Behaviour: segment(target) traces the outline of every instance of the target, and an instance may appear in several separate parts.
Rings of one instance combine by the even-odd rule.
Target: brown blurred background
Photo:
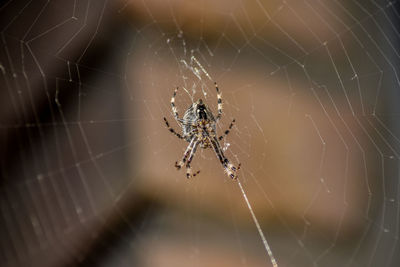
[[[399,266],[399,137],[397,101],[400,84],[397,77],[399,40],[397,2],[372,2],[312,0],[306,1],[134,1],[40,1],[14,0],[1,3],[0,12],[1,45],[0,54],[0,151],[1,183],[0,204],[0,266],[272,266],[237,182],[227,178],[212,150],[197,150],[192,166],[194,170],[201,170],[200,175],[187,181],[184,170],[177,172],[173,165],[181,157],[188,144],[168,133],[162,118],[166,116],[175,130],[180,130],[171,113],[170,102],[174,88],[179,86],[176,102],[180,117],[193,101],[202,97],[215,113],[217,102],[213,81],[218,82],[224,100],[224,115],[217,128],[221,134],[235,117],[236,123],[228,137],[221,144],[227,157],[235,164],[242,163],[239,177],[279,266]]]

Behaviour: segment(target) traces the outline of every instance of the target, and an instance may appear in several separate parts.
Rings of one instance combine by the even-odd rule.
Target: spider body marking
[[[229,133],[235,122],[235,120],[232,121],[228,129],[223,134],[217,138],[216,129],[216,124],[221,117],[222,113],[222,100],[220,90],[215,82],[215,86],[217,93],[218,115],[215,117],[207,105],[200,99],[189,107],[184,114],[183,119],[180,119],[175,104],[175,99],[178,88],[175,89],[171,101],[171,107],[175,118],[182,129],[182,134],[177,133],[169,124],[166,118],[164,116],[164,120],[170,132],[177,136],[178,138],[186,140],[189,144],[184,153],[183,157],[180,162],[175,162],[175,166],[179,171],[185,164],[187,178],[197,175],[200,171],[196,171],[193,175],[190,164],[199,145],[203,149],[212,148],[223,167],[226,174],[233,179],[238,178],[236,173],[240,168],[240,163],[237,168],[225,157],[225,156],[219,142]]]

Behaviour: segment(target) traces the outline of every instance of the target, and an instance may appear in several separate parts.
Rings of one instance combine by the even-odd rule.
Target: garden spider
[[[225,157],[223,152],[219,143],[229,133],[235,122],[235,118],[224,133],[224,134],[217,138],[216,131],[216,124],[222,116],[222,97],[216,82],[214,83],[217,92],[218,114],[215,119],[214,116],[206,104],[200,99],[189,107],[184,114],[183,119],[179,119],[175,103],[175,99],[178,87],[174,90],[173,96],[171,99],[171,106],[174,116],[182,130],[182,135],[176,132],[169,124],[166,118],[164,116],[164,121],[170,132],[179,138],[186,140],[189,144],[185,151],[182,159],[179,163],[175,161],[175,166],[179,171],[186,163],[186,174],[187,178],[198,175],[200,171],[198,171],[192,174],[190,164],[196,151],[198,146],[204,149],[212,147],[216,155],[223,167],[226,174],[233,179],[238,178],[236,173],[240,168],[241,164],[239,164],[237,168]]]

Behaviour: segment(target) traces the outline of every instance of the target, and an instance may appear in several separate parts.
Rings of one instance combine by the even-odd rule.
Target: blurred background
[[[103,0],[44,1],[14,0],[0,2],[0,266],[273,266],[239,186],[240,181],[279,266],[399,266],[400,189],[399,60],[398,46],[400,42],[398,1],[286,0],[261,1]],[[234,117],[237,123],[221,145],[232,164],[242,164],[238,182],[227,178],[213,151],[198,149],[192,164],[193,170],[201,170],[200,175],[188,180],[184,170],[176,171],[173,163],[181,159],[188,144],[169,133],[163,121],[165,116],[176,130],[181,131],[171,112],[170,103],[174,88],[179,87],[176,103],[180,117],[196,99],[202,98],[216,114],[217,101],[213,81],[218,82],[224,102],[224,114],[216,129],[222,134]]]

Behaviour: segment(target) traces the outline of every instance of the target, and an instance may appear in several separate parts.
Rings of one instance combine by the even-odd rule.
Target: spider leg
[[[177,162],[175,162],[175,166],[177,169],[178,170],[182,168],[182,167],[185,163],[187,159],[191,153],[193,149],[193,148],[197,142],[197,137],[193,137],[189,144],[184,153],[184,155],[182,159],[179,163]]]
[[[225,131],[223,135],[222,135],[217,139],[220,141],[229,134],[229,133],[231,129],[234,125],[235,121],[235,120],[234,118],[226,131]]]
[[[198,171],[193,174],[191,169],[190,164],[193,158],[195,153],[196,153],[197,148],[200,142],[198,141],[197,140],[193,146],[193,149],[191,150],[190,155],[187,161],[186,166],[186,175],[188,179],[193,176],[193,177],[200,173],[200,171]]]
[[[165,120],[166,126],[167,126],[169,131],[179,138],[182,139],[184,139],[184,137],[182,137],[182,135],[176,132],[169,124],[169,123],[165,117],[164,118],[164,122]]]
[[[211,141],[214,151],[223,166],[225,170],[225,171],[230,178],[235,179],[237,178],[237,176],[236,172],[240,169],[241,165],[240,162],[237,168],[231,163],[229,161],[224,155],[222,150],[217,139],[216,138],[212,138]]]
[[[217,118],[216,116],[216,121],[217,121],[221,118],[222,114],[222,94],[221,94],[217,84],[218,83],[214,82],[217,93],[218,113]]]
[[[175,99],[178,88],[177,86],[174,91],[173,95],[171,99],[171,108],[175,118],[177,121],[181,121],[181,119],[179,119],[179,118],[176,106],[175,105]]]

